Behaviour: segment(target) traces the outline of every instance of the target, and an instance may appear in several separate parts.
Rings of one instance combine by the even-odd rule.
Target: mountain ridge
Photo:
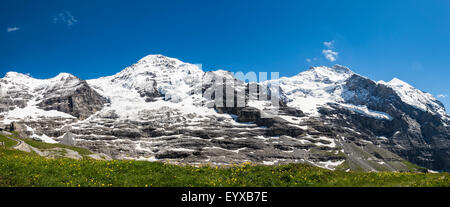
[[[407,169],[401,164],[403,159],[434,170],[448,171],[449,165],[448,155],[450,131],[448,125],[450,120],[443,105],[433,97],[397,79],[389,82],[375,81],[355,73],[345,66],[337,65],[330,68],[325,66],[313,67],[294,76],[259,82],[246,83],[238,80],[229,72],[221,70],[204,72],[198,66],[160,55],[149,55],[114,75],[84,81],[68,73],[62,73],[51,79],[35,79],[23,74],[9,72],[0,81],[1,89],[7,91],[0,98],[0,123],[15,122],[22,132],[37,139],[46,136],[58,141],[68,132],[73,133],[79,144],[96,152],[107,154],[117,159],[174,160],[189,163],[212,162],[218,164],[250,161],[272,164],[287,162],[303,162],[326,168],[333,169],[345,162],[351,170],[361,169],[365,171],[402,170]],[[233,81],[231,87],[225,84],[224,88],[230,89],[245,102],[245,107],[234,106],[225,108],[213,106],[214,101],[203,96],[201,92],[212,92],[211,97],[217,98],[216,89],[222,87],[217,77]],[[270,89],[267,94],[262,94],[261,89],[269,88],[276,83],[280,85],[280,99],[276,116],[270,118],[262,117],[275,107],[275,102],[268,100],[255,100],[250,97],[272,94]],[[249,88],[256,84],[257,94]],[[231,101],[224,96],[222,102]]]
[[[85,80],[88,81],[92,81],[105,78],[117,76],[123,73],[127,70],[134,69],[136,65],[149,63],[153,65],[160,66],[165,64],[171,67],[178,66],[182,64],[186,64],[193,65],[188,63],[185,63],[178,59],[165,56],[161,54],[152,54],[144,57],[137,61],[137,63],[120,71],[113,75],[109,76],[105,76],[97,78]],[[420,90],[403,81],[396,77],[394,77],[391,81],[387,82],[383,81],[377,81],[377,83],[383,84],[395,89],[394,86],[406,86],[414,90],[419,91],[428,96],[427,98],[443,108],[440,113],[447,113],[444,106],[432,95],[426,92]],[[82,80],[75,75],[68,73],[62,72],[55,76],[51,78],[43,79],[34,78],[29,75],[12,71],[6,73],[3,79],[10,79],[19,77],[20,78],[24,78],[43,81],[44,80],[54,80],[56,79],[70,77],[70,76]],[[278,79],[284,79],[293,78],[312,70],[323,69],[331,71],[337,70],[351,75],[355,74],[364,77],[359,74],[355,73],[345,66],[336,64],[331,67],[323,66],[310,67],[308,70],[300,72],[296,75],[289,77],[283,76]],[[413,101],[404,101],[409,104],[426,111],[428,108],[421,106],[417,106],[410,103]],[[347,76],[341,80],[348,78]],[[228,72],[232,71],[222,70]],[[205,73],[204,70],[200,72]],[[222,71],[220,70],[214,70],[217,71]]]

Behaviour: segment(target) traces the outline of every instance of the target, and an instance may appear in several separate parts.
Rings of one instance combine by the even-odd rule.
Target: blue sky
[[[68,72],[85,79],[114,74],[148,54],[162,54],[188,62],[202,64],[204,70],[222,69],[246,72],[250,71],[279,72],[281,76],[292,76],[312,66],[342,64],[356,72],[374,80],[390,80],[397,77],[435,96],[450,108],[450,75],[450,0],[439,0],[331,1],[257,1],[243,0],[237,1],[201,0],[121,1],[107,0],[49,1],[1,0],[0,5],[0,78],[8,71],[27,73],[36,78],[47,78],[55,76],[60,72]]]

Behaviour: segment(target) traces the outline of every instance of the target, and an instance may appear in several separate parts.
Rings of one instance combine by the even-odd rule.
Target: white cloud
[[[449,95],[445,94],[438,94],[437,97],[440,98],[445,98]]]
[[[306,58],[306,62],[311,63],[319,60],[317,59],[319,58],[315,57],[313,58]]]
[[[333,48],[334,40],[333,41],[325,42],[327,41],[323,42],[324,46],[326,46],[328,48]]]
[[[20,29],[19,27],[8,27],[7,30],[7,32],[11,32],[16,31]]]
[[[322,53],[325,57],[327,59],[332,62],[336,61],[338,54],[338,52],[336,52],[330,49],[326,49],[328,50],[323,50]]]
[[[58,23],[62,23],[68,25],[66,26],[71,26],[78,21],[71,13],[67,11],[63,11],[53,18],[53,23],[57,24]]]

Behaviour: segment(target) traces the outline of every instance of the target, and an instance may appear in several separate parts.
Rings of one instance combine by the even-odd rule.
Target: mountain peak
[[[37,79],[32,77],[28,74],[18,73],[19,72],[10,71],[9,73],[8,71],[4,77],[6,79],[16,80],[17,81],[22,79],[26,79],[40,81],[50,80],[59,81],[75,79],[79,79],[77,77],[69,73],[60,73],[56,76],[52,78],[46,79]]]
[[[28,74],[24,74],[12,71],[8,72],[7,72],[4,77],[5,78],[21,78],[19,77],[26,78],[31,78]]]
[[[342,65],[336,64],[333,67],[332,65],[332,69],[336,71],[336,72],[345,73],[353,73],[353,71],[352,71],[347,67]]]
[[[58,75],[53,78],[50,79],[57,80],[62,80],[60,81],[64,80],[73,79],[78,79],[77,77],[69,73],[66,73],[62,72],[64,73],[59,73]]]
[[[394,78],[390,81],[386,84],[393,86],[402,87],[414,88],[413,86],[406,82],[399,79],[395,77],[396,78]]]
[[[185,73],[191,74],[192,73],[201,73],[203,72],[200,68],[195,65],[183,62],[178,59],[169,57],[159,54],[151,54],[153,55],[148,55],[139,60],[137,63],[132,65],[117,73],[114,77],[124,78],[127,79],[131,76],[147,76],[151,78],[155,78],[156,76],[173,77],[174,74]]]
[[[331,66],[333,67],[322,66],[310,67],[309,71],[310,70],[317,71],[331,72],[333,73],[346,74],[353,74],[355,73],[348,68],[348,67],[341,65],[335,64],[337,65]]]
[[[338,65],[334,65],[332,68],[325,66],[312,67],[308,70],[300,73],[296,76],[298,77],[302,77],[302,80],[306,78],[311,80],[320,81],[329,80],[335,82],[346,80],[354,74],[350,69],[344,66]]]
[[[160,66],[171,67],[169,66],[175,67],[181,64],[183,64],[183,62],[175,58],[168,57],[160,54],[150,54],[152,55],[148,55],[138,61],[138,64],[147,64],[155,66]]]

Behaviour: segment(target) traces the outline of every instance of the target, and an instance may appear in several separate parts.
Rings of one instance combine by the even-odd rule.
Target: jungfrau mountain
[[[77,145],[99,153],[104,153],[115,159],[133,159],[153,161],[172,161],[191,164],[211,164],[224,165],[248,161],[268,165],[296,162],[300,162],[331,169],[374,171],[417,171],[422,170],[449,171],[450,159],[450,118],[443,105],[430,94],[423,92],[396,78],[388,82],[380,81],[376,82],[353,72],[348,67],[337,65],[330,67],[313,67],[292,77],[282,77],[276,80],[246,83],[235,78],[231,72],[221,70],[205,72],[198,66],[160,55],[149,55],[114,75],[90,80],[82,80],[66,72],[49,79],[36,79],[24,74],[9,71],[0,81],[0,124],[10,126],[23,135],[47,142],[60,142],[71,136]],[[235,100],[242,100],[244,105],[219,106],[214,103],[231,101],[229,97],[218,92],[232,90]],[[269,97],[262,100],[250,98],[263,96]],[[272,98],[277,91],[278,100]],[[274,85],[280,88],[273,92]]]

